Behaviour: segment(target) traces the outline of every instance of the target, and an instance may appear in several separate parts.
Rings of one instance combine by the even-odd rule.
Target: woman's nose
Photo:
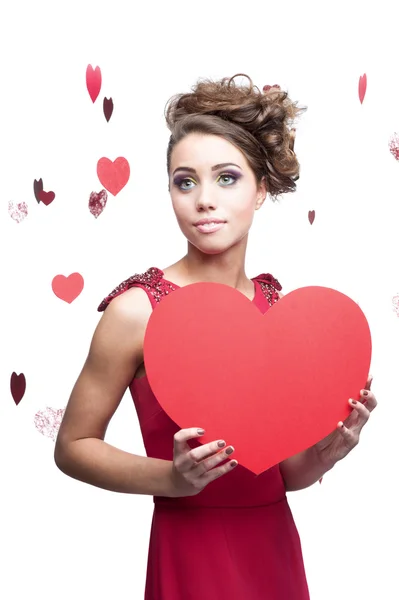
[[[214,196],[209,190],[203,189],[198,193],[196,200],[197,209],[215,209],[217,205],[216,200]]]

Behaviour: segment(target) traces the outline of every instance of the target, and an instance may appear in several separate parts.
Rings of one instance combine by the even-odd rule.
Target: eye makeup
[[[222,185],[222,187],[229,187],[237,182],[242,176],[242,174],[233,170],[227,172],[223,172],[219,174],[216,180],[218,182],[224,177],[229,177],[235,180],[231,183]],[[181,186],[184,181],[191,182],[194,184],[197,184],[197,181],[192,177],[185,177],[182,175],[177,175],[173,180],[173,184],[182,190]],[[192,188],[185,188],[184,191],[190,189]]]

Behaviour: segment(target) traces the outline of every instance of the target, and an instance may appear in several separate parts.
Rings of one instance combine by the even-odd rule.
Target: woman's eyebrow
[[[218,170],[216,169],[222,168],[228,166],[234,166],[242,170],[240,166],[234,163],[222,163],[215,165],[210,169],[213,171]],[[187,171],[192,173],[196,173],[196,170],[190,167],[186,167],[182,166],[184,167],[179,167],[173,172],[173,176],[176,172],[181,171]]]

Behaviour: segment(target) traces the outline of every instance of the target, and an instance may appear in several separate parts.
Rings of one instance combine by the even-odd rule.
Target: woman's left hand
[[[335,431],[319,442],[314,447],[320,461],[324,465],[329,468],[342,459],[358,444],[361,430],[368,421],[371,413],[377,405],[377,400],[371,390],[372,377],[369,376],[365,388],[360,391],[362,400],[356,401],[350,398],[349,403],[353,410],[347,419],[343,422],[339,422]]]

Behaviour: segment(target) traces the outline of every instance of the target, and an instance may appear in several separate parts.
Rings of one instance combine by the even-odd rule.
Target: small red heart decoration
[[[15,205],[14,204],[11,200],[8,204],[8,210],[9,214],[13,220],[17,223],[21,223],[28,215],[28,207],[26,203],[24,202],[19,203]]]
[[[39,204],[40,201],[39,193],[43,191],[43,181],[41,177],[39,180],[34,180],[34,194],[36,199]]]
[[[102,81],[101,70],[97,65],[95,71],[92,66],[93,65],[88,65],[86,72],[86,86],[93,103],[94,103],[100,93]]]
[[[103,187],[115,196],[119,193],[128,182],[130,175],[130,167],[128,161],[122,157],[118,157],[113,163],[110,159],[103,157],[98,161],[97,168],[97,175]]]
[[[60,425],[65,412],[65,408],[59,409],[55,409],[51,407],[46,407],[44,411],[39,411],[35,414],[34,421],[35,426],[37,430],[45,436],[50,438],[55,442],[57,437]]]
[[[105,97],[103,101],[103,109],[104,115],[108,123],[112,115],[114,107],[112,98],[108,99]]]
[[[359,306],[342,293],[324,287],[304,287],[287,294],[263,315],[244,295],[228,286],[212,283],[199,283],[180,288],[164,298],[152,313],[148,323],[144,341],[144,353],[147,376],[152,389],[162,407],[180,428],[203,427],[207,433],[200,439],[203,443],[221,439],[235,446],[237,462],[257,474],[313,445],[335,430],[338,422],[350,415],[349,398],[359,398],[359,392],[367,380],[371,358],[371,342],[369,326]]]
[[[367,85],[367,75],[365,74],[362,76],[360,76],[359,81],[358,89],[359,99],[362,104],[366,93]]]
[[[46,192],[43,190],[41,190],[38,195],[39,196],[39,200],[45,204],[47,207],[53,201],[55,197],[55,193],[51,191],[50,192]]]
[[[92,215],[96,218],[102,213],[106,205],[108,198],[107,191],[104,189],[99,192],[100,193],[93,192],[90,194],[89,203],[89,209]]]
[[[52,288],[55,295],[66,302],[71,303],[79,296],[83,289],[84,285],[84,281],[82,276],[78,273],[74,273],[66,277],[63,275],[58,275],[53,278],[52,284]]]
[[[308,218],[311,225],[313,224],[315,217],[315,211],[313,210],[308,212]]]
[[[10,387],[12,396],[16,405],[18,405],[22,399],[25,393],[26,389],[26,380],[25,376],[22,372],[18,376],[14,371],[11,376]]]

